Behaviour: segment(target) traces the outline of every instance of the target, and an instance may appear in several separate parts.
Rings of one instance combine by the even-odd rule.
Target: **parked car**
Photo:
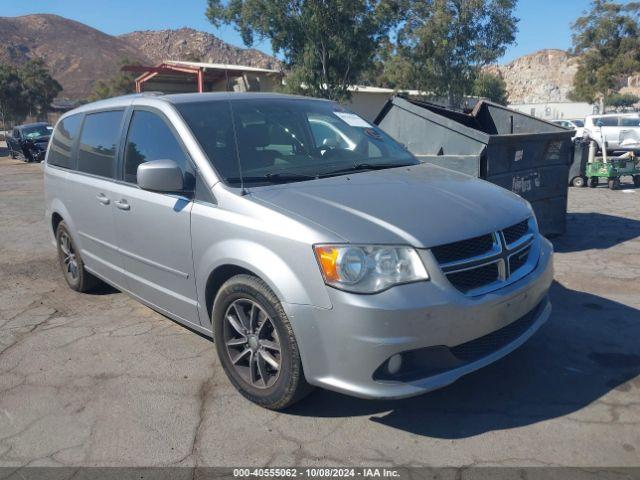
[[[301,399],[313,385],[365,398],[401,398],[437,389],[508,354],[532,336],[551,314],[548,292],[553,276],[551,244],[540,235],[530,204],[511,192],[481,180],[421,162],[377,127],[331,101],[272,94],[211,93],[125,96],[83,106],[64,115],[56,125],[45,163],[46,213],[65,280],[74,291],[88,291],[101,279],[159,312],[214,339],[219,360],[231,383],[247,398],[267,408],[282,409]]]
[[[560,120],[553,120],[552,123],[570,129],[575,130],[575,134],[573,138],[579,138],[584,136],[584,126],[585,128],[584,120],[578,119],[562,119]]]
[[[603,150],[603,138],[607,145],[606,149],[610,152],[617,151],[640,151],[640,114],[636,113],[631,113],[627,114],[615,114],[593,115],[587,116],[585,123],[585,129],[591,138],[597,142],[600,150]]]
[[[49,124],[40,122],[22,125],[16,127],[12,130],[11,135],[6,137],[6,142],[11,158],[21,158],[28,162],[41,162],[44,158],[53,128]]]

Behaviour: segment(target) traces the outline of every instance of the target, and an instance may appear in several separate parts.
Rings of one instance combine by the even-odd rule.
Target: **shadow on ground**
[[[640,237],[640,221],[633,219],[594,212],[586,213],[574,212],[567,214],[567,229],[565,234],[556,238],[552,239],[555,251],[564,253],[596,249],[606,249],[621,243]]]
[[[491,431],[520,427],[574,413],[598,399],[613,389],[627,390],[636,389],[640,393],[640,345],[637,341],[640,335],[640,310],[586,293],[570,290],[555,281],[551,293],[554,311],[550,319],[527,344],[493,365],[464,377],[449,387],[410,399],[395,401],[366,401],[320,390],[286,412],[295,415],[329,417],[346,417],[356,415],[371,415],[371,421],[423,436],[448,439],[466,438]]]

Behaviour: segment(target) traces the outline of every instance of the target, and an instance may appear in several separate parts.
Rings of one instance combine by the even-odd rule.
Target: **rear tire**
[[[99,284],[99,280],[86,270],[78,249],[72,238],[68,228],[63,220],[58,225],[56,232],[56,242],[57,246],[59,263],[66,281],[70,288],[79,292],[86,292],[92,290]]]
[[[581,188],[585,186],[586,182],[585,178],[581,176],[576,176],[578,177],[574,177],[572,181],[572,185],[575,187]]]
[[[306,381],[302,367],[300,354],[292,328],[281,304],[271,289],[260,279],[251,275],[241,274],[233,277],[224,283],[215,299],[212,315],[213,334],[218,356],[225,372],[231,383],[245,398],[267,409],[280,410],[287,408],[303,398],[311,392],[312,388]]]
[[[633,182],[634,186],[639,187],[640,187],[640,175],[634,175],[633,178]]]

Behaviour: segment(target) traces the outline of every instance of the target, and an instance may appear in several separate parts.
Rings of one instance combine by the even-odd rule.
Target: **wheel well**
[[[218,267],[211,272],[207,280],[205,291],[205,296],[208,316],[211,318],[214,300],[221,286],[228,280],[234,276],[241,274],[247,274],[256,276],[254,273],[244,268],[234,265],[224,265]]]
[[[59,224],[63,219],[61,215],[60,215],[56,212],[54,212],[52,216],[52,225],[54,237],[56,234],[57,228]]]

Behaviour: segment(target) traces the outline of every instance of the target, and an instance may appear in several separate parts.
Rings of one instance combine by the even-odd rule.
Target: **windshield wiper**
[[[345,173],[357,171],[374,170],[379,170],[399,167],[412,166],[416,164],[410,163],[401,164],[397,163],[367,163],[363,162],[361,163],[356,163],[348,167],[338,169],[319,173],[318,177],[325,177]]]
[[[276,172],[272,173],[268,173],[262,176],[243,176],[242,178],[243,182],[256,183],[261,183],[265,182],[272,183],[282,183],[317,179],[318,175],[316,175],[282,172]],[[240,183],[240,177],[231,177],[226,180],[233,183]]]

